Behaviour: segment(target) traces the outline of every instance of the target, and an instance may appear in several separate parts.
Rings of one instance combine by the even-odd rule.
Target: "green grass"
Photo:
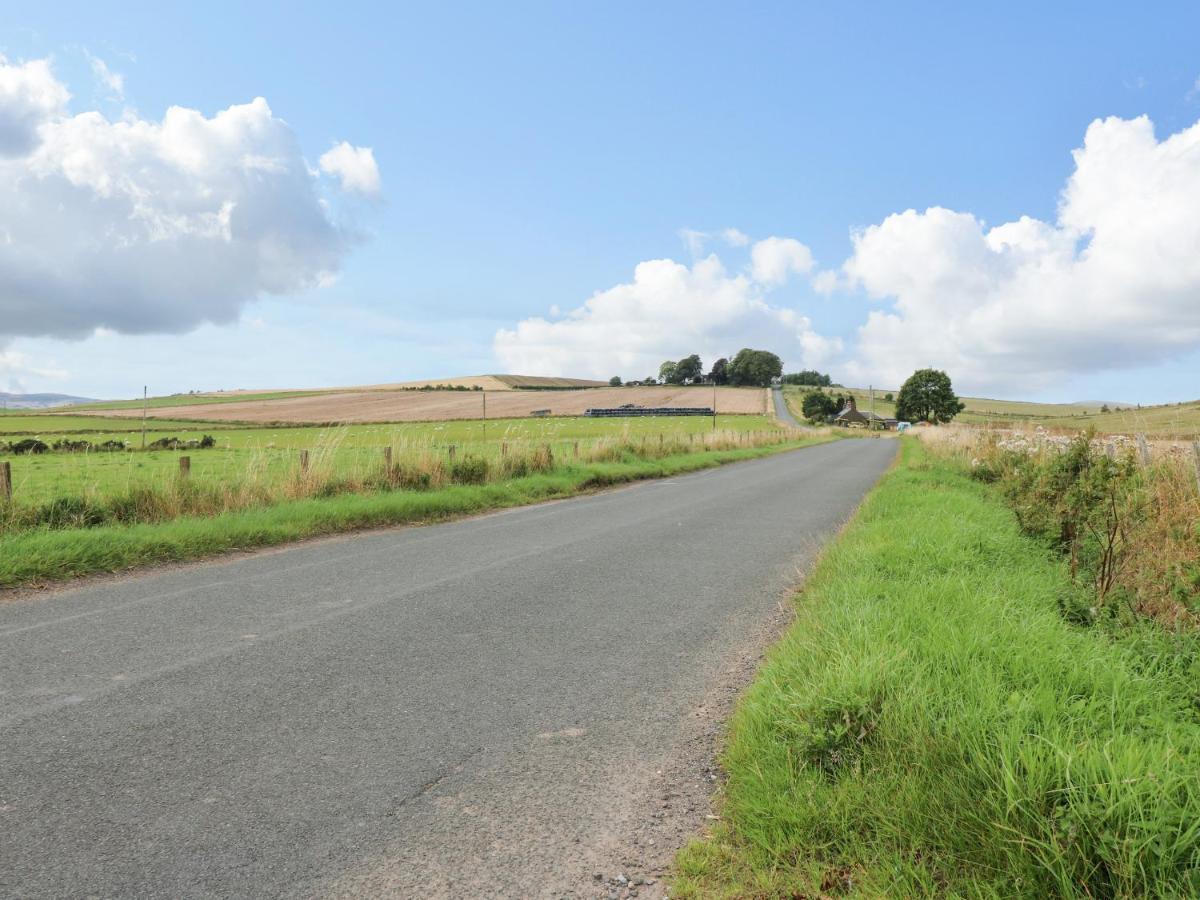
[[[119,571],[151,563],[194,559],[232,550],[274,545],[307,537],[403,523],[426,522],[577,494],[604,486],[679,474],[825,442],[836,438],[824,436],[768,447],[696,452],[651,459],[628,457],[618,461],[561,466],[550,472],[483,485],[455,485],[431,491],[394,490],[291,501],[210,517],[191,517],[153,524],[18,532],[0,536],[0,588],[95,573]]]
[[[567,417],[494,420],[459,420],[436,423],[412,423],[323,427],[274,427],[218,428],[189,421],[185,427],[166,427],[158,421],[147,434],[148,443],[162,437],[195,438],[206,432],[217,437],[217,447],[209,450],[132,452],[62,453],[0,457],[11,461],[15,501],[39,504],[59,495],[107,494],[140,485],[156,486],[176,476],[179,456],[190,455],[193,479],[203,482],[231,481],[252,470],[280,480],[294,473],[300,449],[322,453],[336,473],[352,474],[377,465],[384,447],[394,447],[397,461],[405,454],[454,445],[457,453],[497,458],[502,440],[515,447],[535,443],[550,443],[558,456],[572,451],[574,443],[618,437],[657,439],[659,435],[703,435],[713,430],[712,419],[699,417],[604,419]],[[128,424],[126,420],[69,417],[76,430],[60,433],[34,431],[45,440],[80,437],[96,443],[112,439],[130,441],[135,448],[141,444],[140,431],[116,431],[104,429]],[[721,415],[717,423],[720,431],[776,431],[780,426],[764,416]],[[21,417],[11,435],[16,438],[32,418],[38,424],[61,417]],[[0,418],[0,440],[10,424]]]
[[[66,415],[32,414],[23,411],[0,415],[0,440],[12,436],[38,436],[51,435],[56,438],[76,434],[86,437],[90,440],[103,440],[109,437],[118,437],[129,439],[135,433],[140,441],[141,419],[80,415]],[[148,422],[148,431],[209,431],[231,427],[225,423],[207,423],[183,420],[152,420]]]
[[[308,397],[326,393],[325,391],[278,391],[237,394],[177,394],[149,398],[145,401],[138,399],[107,401],[74,405],[69,409],[82,411],[128,409],[156,408],[233,402],[246,402]]]
[[[1070,897],[1197,896],[1200,892],[1200,737],[1196,638],[1144,628],[1122,637],[1067,625],[1057,606],[1073,589],[1061,563],[1021,532],[998,497],[951,465],[927,458],[917,442],[906,439],[901,463],[873,492],[844,534],[827,550],[797,601],[798,619],[769,657],[734,715],[723,759],[728,774],[717,828],[679,853],[673,897],[885,896]]]

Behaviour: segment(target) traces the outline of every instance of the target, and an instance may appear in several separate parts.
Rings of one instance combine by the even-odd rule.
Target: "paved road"
[[[39,598],[0,602],[0,896],[47,897],[394,895],[529,896],[562,892],[636,798],[640,774],[669,762],[674,738],[728,663],[728,651],[770,616],[782,592],[885,468],[895,449],[891,441],[851,440],[631,488],[436,526],[385,531],[91,585]]]
[[[798,428],[806,427],[804,424],[795,419],[790,410],[783,395],[781,388],[775,387],[772,391],[774,406],[777,418],[786,425]]]

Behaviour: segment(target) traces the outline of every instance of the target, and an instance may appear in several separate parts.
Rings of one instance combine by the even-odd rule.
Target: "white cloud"
[[[96,79],[107,92],[111,98],[118,100],[124,99],[124,75],[111,71],[104,60],[84,51],[89,61]]]
[[[851,377],[895,384],[918,366],[933,365],[950,370],[956,381],[975,389],[1017,390],[1049,387],[1071,374],[1151,364],[1200,347],[1200,122],[1159,142],[1147,117],[1130,120],[1111,118],[1093,122],[1074,158],[1076,167],[1061,195],[1055,223],[1026,218],[990,228],[973,215],[939,208],[895,214],[854,236],[854,254],[843,266],[847,278],[876,298],[894,301],[888,309],[872,312],[860,330]]]
[[[20,64],[11,64],[0,54],[0,159],[25,155],[35,148],[39,141],[38,132],[46,123],[63,114],[70,96],[65,87],[54,78],[48,60],[35,60]]]
[[[813,268],[814,262],[812,254],[808,247],[793,238],[782,238],[773,236],[755,243],[751,251],[751,276],[762,285],[776,286],[784,284],[792,273],[806,274]]]
[[[369,197],[377,196],[381,190],[381,180],[379,171],[371,148],[355,147],[343,140],[320,157],[321,171],[339,178],[343,190],[356,192]]]
[[[735,228],[726,228],[721,233],[722,239],[728,244],[733,247],[740,247],[748,245],[752,239],[748,235]]]
[[[14,351],[0,351],[0,391],[11,393],[26,393],[28,378],[59,380],[67,378],[69,373],[55,366],[38,365],[28,355]]]
[[[183,332],[203,323],[234,321],[245,304],[261,294],[285,294],[326,282],[339,267],[352,241],[333,218],[318,181],[305,164],[296,136],[261,98],[207,117],[195,110],[172,106],[160,121],[142,119],[130,112],[113,122],[97,112],[68,113],[68,92],[44,60],[17,65],[0,62],[0,339],[17,336],[88,337],[99,328],[125,333]]]
[[[662,360],[698,352],[707,365],[746,346],[775,350],[792,366],[819,366],[840,351],[840,342],[815,334],[808,319],[794,310],[768,304],[761,285],[744,274],[729,274],[715,254],[688,266],[669,259],[644,261],[635,268],[633,280],[600,292],[556,322],[539,317],[523,320],[513,329],[501,329],[494,337],[494,351],[503,369],[524,374],[568,374],[606,378],[617,373],[634,378],[657,372]]]

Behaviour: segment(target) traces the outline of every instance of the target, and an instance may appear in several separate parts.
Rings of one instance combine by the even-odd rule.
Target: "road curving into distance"
[[[784,397],[782,389],[777,386],[772,388],[772,392],[775,414],[778,419],[785,425],[796,428],[801,428],[808,427],[796,419],[791,412]]]
[[[383,531],[112,580],[0,604],[0,896],[589,896],[598,889],[591,872],[621,857],[635,823],[670,819],[662,781],[695,731],[697,712],[731,670],[732,654],[778,614],[780,599],[891,461],[895,441],[847,440],[615,491],[434,526]],[[632,839],[666,854],[684,836],[649,830]]]

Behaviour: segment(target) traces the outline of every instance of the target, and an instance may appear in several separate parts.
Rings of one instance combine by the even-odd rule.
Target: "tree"
[[[784,384],[806,386],[826,387],[831,385],[831,378],[828,374],[823,374],[815,370],[803,370],[797,373],[791,373],[784,375],[780,381]]]
[[[620,376],[613,376],[609,381],[609,385],[613,387],[618,387],[622,385],[622,380]]]
[[[676,384],[676,377],[677,363],[668,359],[661,364],[659,372],[659,380],[666,384]]]
[[[768,386],[773,379],[782,376],[782,362],[776,354],[766,351],[742,348],[727,365],[727,372],[729,383],[736,385]]]
[[[887,402],[893,402],[894,398],[894,393],[889,392],[884,395],[884,400]]]
[[[902,386],[896,401],[896,418],[911,421],[927,421],[933,423],[948,422],[965,407],[954,394],[949,376],[943,371],[932,369],[923,369],[915,372]]]
[[[708,380],[717,385],[725,385],[728,381],[727,369],[728,367],[728,360],[722,357],[715,361],[708,376]]]
[[[703,372],[703,366],[700,358],[697,354],[693,354],[680,360],[676,364],[675,375],[677,383],[696,382],[702,378]]]
[[[840,410],[840,406],[835,398],[820,391],[810,391],[804,395],[802,403],[802,413],[806,418],[815,423],[827,421],[831,416],[836,415]]]
[[[652,385],[657,384],[658,380],[657,376],[649,376],[643,380],[642,384],[647,385]]]

